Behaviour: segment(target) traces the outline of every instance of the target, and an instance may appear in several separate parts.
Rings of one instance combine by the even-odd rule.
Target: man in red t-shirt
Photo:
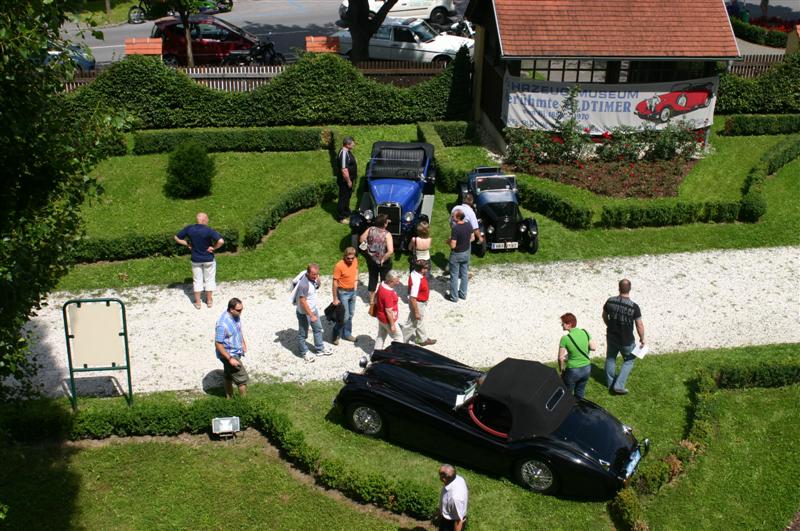
[[[409,316],[403,328],[403,338],[404,342],[408,342],[415,336],[416,343],[421,346],[427,346],[435,344],[436,340],[428,338],[423,322],[429,297],[429,289],[427,277],[427,272],[429,268],[428,261],[424,260],[418,260],[414,265],[414,269],[409,278],[408,283],[409,289],[408,293],[409,297]]]
[[[398,296],[394,289],[400,282],[399,277],[393,271],[389,271],[386,275],[385,279],[379,286],[376,295],[376,316],[379,322],[378,334],[375,341],[374,350],[379,350],[383,349],[386,338],[390,337],[391,341],[402,341],[403,337],[397,324],[399,311],[398,308]]]

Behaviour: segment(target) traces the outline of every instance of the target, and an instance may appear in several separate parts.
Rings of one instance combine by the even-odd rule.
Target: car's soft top
[[[424,151],[426,159],[431,160],[434,154],[434,147],[428,143],[414,142],[406,143],[382,141],[373,143],[372,156],[373,157],[379,156],[380,152],[385,149],[408,150],[417,150],[421,149]]]
[[[500,402],[506,406],[511,413],[512,423],[508,436],[509,442],[548,434],[558,428],[574,407],[575,399],[566,389],[561,379],[555,370],[535,361],[507,358],[488,371],[484,380],[478,388],[478,394]]]

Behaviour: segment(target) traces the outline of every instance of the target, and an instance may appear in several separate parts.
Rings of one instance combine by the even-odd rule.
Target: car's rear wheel
[[[545,461],[537,457],[530,457],[517,462],[514,469],[515,479],[523,486],[535,492],[546,494],[552,493],[557,490],[557,482],[556,477],[550,465]]]
[[[163,61],[165,65],[172,67],[176,67],[180,66],[180,62],[177,56],[170,54],[163,56]]]
[[[382,415],[378,409],[370,404],[362,403],[354,403],[347,407],[347,420],[354,431],[372,437],[382,437],[385,433],[385,423]]]
[[[282,65],[286,64],[286,60],[283,54],[279,53],[277,53],[272,56],[270,63],[272,65]]]
[[[430,19],[431,22],[436,25],[445,25],[448,20],[448,15],[447,10],[441,7],[438,7],[432,11]]]
[[[130,8],[128,14],[128,23],[133,24],[140,24],[145,22],[146,16],[144,9],[137,5]]]
[[[219,0],[217,3],[219,11],[222,12],[229,12],[232,10],[233,6],[233,0]]]

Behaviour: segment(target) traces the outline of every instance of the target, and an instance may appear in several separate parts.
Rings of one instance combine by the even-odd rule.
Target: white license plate
[[[493,250],[506,249],[506,243],[504,242],[500,242],[498,243],[491,243],[491,249]]]
[[[506,249],[516,249],[519,247],[519,243],[517,242],[507,242],[506,245]]]
[[[626,467],[625,478],[627,478],[631,476],[636,468],[636,467],[641,459],[641,453],[640,449],[636,449],[631,455],[631,459]]]

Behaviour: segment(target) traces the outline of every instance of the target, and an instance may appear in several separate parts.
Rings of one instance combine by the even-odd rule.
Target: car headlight
[[[367,221],[371,221],[373,218],[373,211],[369,209],[365,211],[364,210],[363,216]]]
[[[410,212],[406,212],[403,217],[404,217],[405,222],[408,223],[412,222],[414,217],[414,213],[409,211]]]
[[[519,227],[519,231],[522,233],[524,233],[525,232],[527,228],[525,224],[521,224]]]
[[[342,382],[346,384],[348,380],[349,374],[350,374],[349,371],[345,371],[342,376]]]
[[[486,230],[487,233],[489,234],[493,234],[494,232],[494,227],[491,225],[489,225]]]
[[[366,356],[362,356],[359,360],[359,366],[362,368],[366,368],[369,362],[369,358]]]

